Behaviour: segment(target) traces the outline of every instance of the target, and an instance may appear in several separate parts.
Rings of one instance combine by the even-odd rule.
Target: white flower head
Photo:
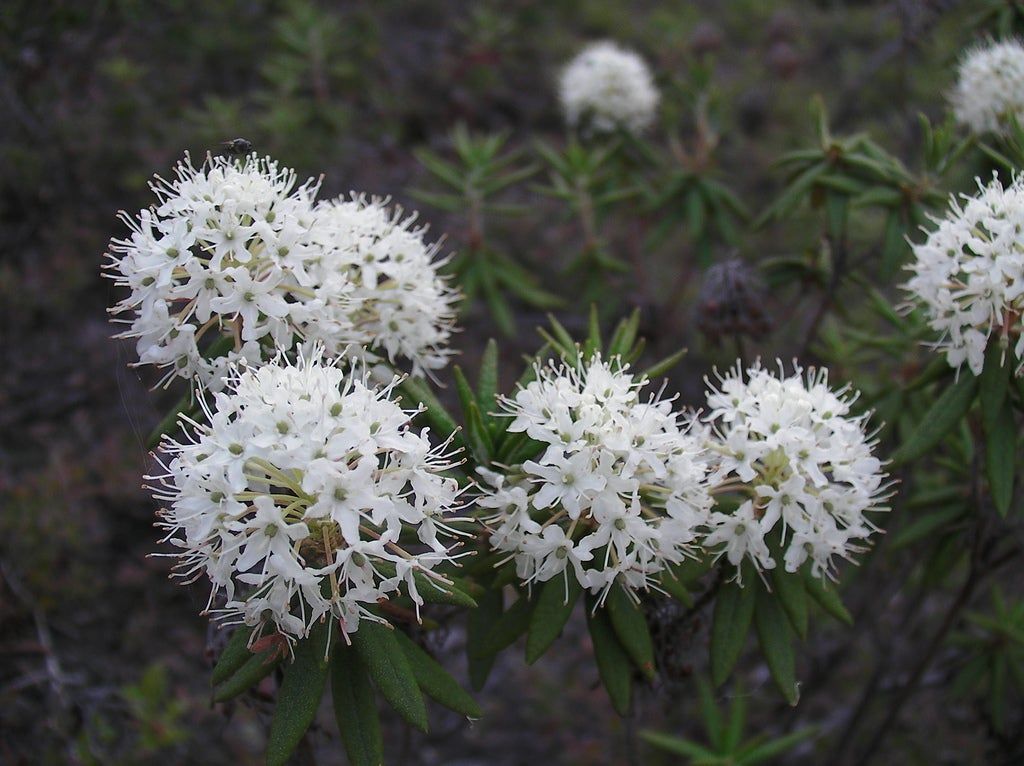
[[[908,268],[913,274],[905,287],[925,310],[929,325],[939,336],[936,346],[944,352],[950,365],[958,369],[965,363],[975,376],[983,370],[986,348],[991,338],[998,336],[1004,348],[1009,346],[1010,334],[1018,336],[1014,351],[1019,364],[1024,358],[1024,335],[1020,318],[1024,309],[1024,177],[1019,177],[1006,187],[996,178],[986,186],[979,181],[979,193],[972,197],[964,197],[962,203],[953,198],[947,216],[939,221],[924,243],[913,246],[915,260]]]
[[[511,468],[477,501],[480,506],[493,509],[491,545],[514,556],[519,577],[528,584],[570,575],[593,593],[606,592],[616,581],[630,591],[646,588],[668,563],[678,563],[694,549],[712,504],[702,443],[701,426],[673,411],[671,401],[655,396],[641,399],[640,390],[647,379],[634,377],[616,357],[607,362],[598,357],[575,368],[562,362],[536,366],[537,378],[500,405],[513,420],[508,430],[524,434],[546,446],[536,459]]]
[[[866,415],[852,416],[850,406],[855,397],[829,388],[826,369],[803,371],[798,365],[788,377],[780,365],[777,375],[756,363],[744,372],[739,362],[713,385],[709,380],[707,420],[716,435],[709,447],[721,454],[714,479],[747,491],[752,496],[733,513],[717,511],[711,515],[705,546],[725,556],[738,569],[746,557],[760,571],[781,566],[794,573],[808,560],[815,577],[834,577],[834,558],[851,558],[877,528],[866,518],[866,512],[884,510],[887,488],[881,462],[873,455],[875,443],[866,432]],[[781,562],[774,551],[782,552]]]
[[[115,282],[131,292],[111,310],[128,328],[117,337],[135,338],[140,365],[151,364],[167,370],[161,383],[178,376],[199,381],[214,390],[221,388],[227,367],[236,360],[259,365],[302,340],[321,342],[329,356],[348,355],[368,362],[409,360],[414,375],[446,364],[455,296],[437,273],[436,247],[424,244],[424,229],[413,227],[413,217],[402,219],[401,211],[389,212],[381,200],[354,199],[314,204],[318,184],[311,180],[297,189],[295,173],[254,154],[242,160],[210,156],[196,169],[188,156],[177,165],[175,180],[151,183],[159,203],[134,217],[121,216],[131,229],[129,238],[111,240],[107,268]]]
[[[318,187],[312,179],[297,189],[295,172],[254,154],[242,160],[208,156],[203,166],[194,167],[188,154],[175,168],[175,179],[150,183],[159,203],[132,218],[122,212],[121,217],[132,230],[128,238],[111,240],[108,267],[115,282],[132,292],[111,310],[128,328],[117,337],[135,338],[140,363],[167,369],[164,381],[180,376],[218,388],[227,362],[242,360],[257,364],[274,355],[278,347],[289,348],[298,331],[291,317],[295,306],[309,298],[307,265],[317,248],[308,236],[314,220],[312,201]],[[227,360],[219,363],[205,357],[203,351],[223,337],[233,339]]]
[[[204,406],[210,424],[191,423],[191,432],[182,443],[166,437],[162,447],[163,475],[151,477],[155,496],[165,503],[160,519],[171,543],[180,548],[180,568],[191,580],[205,573],[212,581],[211,604],[216,593],[225,593],[224,619],[276,630],[289,639],[303,637],[324,614],[337,619],[345,633],[356,631],[360,618],[377,619],[366,608],[406,587],[418,605],[417,579],[444,580],[431,570],[452,559],[446,515],[456,507],[460,491],[455,480],[441,474],[452,465],[445,445],[432,449],[425,431],[417,433],[409,426],[412,415],[391,398],[392,386],[372,390],[356,376],[322,360],[322,348],[300,354],[293,365],[281,356],[258,368],[233,367],[211,407]],[[408,549],[412,536],[419,542]]]
[[[1008,130],[1012,117],[1024,122],[1024,47],[1016,39],[1000,42],[993,42],[967,50],[960,63],[957,83],[950,95],[950,99],[956,120],[975,134],[1000,133]]]
[[[401,359],[411,361],[413,374],[443,368],[451,353],[447,347],[453,328],[457,295],[438,271],[446,260],[437,257],[439,245],[425,242],[426,227],[415,226],[416,214],[405,216],[401,208],[388,209],[386,200],[352,193],[350,199],[341,198],[317,204],[314,240],[323,247],[323,256],[311,270],[317,281],[315,289],[328,316],[310,307],[318,321],[308,323],[307,337],[316,337],[326,344],[329,352],[341,352],[330,343],[340,336],[359,345],[361,354],[371,360],[383,356],[393,363]],[[331,300],[340,291],[346,296],[344,301]]]
[[[584,127],[598,133],[606,133],[621,129],[636,134],[647,128],[654,119],[660,98],[646,63],[637,53],[620,47],[613,42],[602,41],[590,44],[565,67],[561,74],[559,85],[559,96],[568,123],[574,127]]]

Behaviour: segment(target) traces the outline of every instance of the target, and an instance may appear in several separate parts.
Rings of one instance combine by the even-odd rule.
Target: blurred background
[[[168,172],[186,150],[197,158],[240,136],[305,177],[324,175],[322,197],[357,191],[386,195],[414,210],[456,252],[468,237],[466,216],[418,201],[413,192],[437,187],[415,152],[452,158],[451,130],[460,123],[476,134],[505,134],[507,151],[566,140],[555,87],[559,67],[590,40],[611,38],[644,54],[664,92],[662,121],[692,137],[697,92],[709,103],[717,139],[715,170],[755,213],[766,206],[782,184],[771,162],[814,139],[808,101],[821,93],[837,134],[867,130],[892,153],[912,163],[919,146],[918,112],[942,119],[959,52],[978,35],[969,24],[984,3],[932,2],[562,0],[318,2],[314,0],[4,0],[0,13],[0,764],[243,764],[260,763],[269,697],[211,707],[208,684],[210,657],[218,642],[198,612],[207,597],[202,584],[184,588],[168,580],[170,562],[159,556],[153,503],[139,485],[149,463],[143,440],[182,391],[148,391],[156,378],[128,367],[133,348],[113,339],[106,312],[116,295],[99,273],[107,241],[126,232],[115,213],[149,205],[148,179]],[[691,672],[706,667],[706,619],[699,613],[663,626],[674,672],[641,697],[633,723],[619,720],[599,687],[584,629],[574,623],[559,648],[530,668],[508,651],[481,696],[485,718],[472,724],[434,710],[431,735],[413,733],[387,718],[389,762],[400,764],[616,764],[629,762],[636,727],[700,738]],[[904,551],[875,556],[860,576],[848,571],[847,599],[858,621],[854,630],[823,621],[800,650],[801,705],[787,708],[756,661],[742,671],[752,730],[775,734],[814,724],[821,732],[784,758],[787,763],[840,763],[862,745],[865,688],[881,696],[922,641],[900,585],[916,562]],[[707,266],[738,257],[746,265],[799,252],[809,239],[801,226],[771,227],[700,247],[680,231],[650,252],[638,248],[637,222],[626,216],[606,222],[608,248],[631,264],[601,301],[608,322],[638,306],[653,360],[685,345],[691,352],[668,384],[686,402],[698,400],[705,372],[737,356],[704,306],[724,289],[702,281]],[[940,662],[873,763],[1011,763],[1021,752],[1020,732],[994,733],[975,698],[953,694]],[[564,268],[579,249],[579,232],[554,201],[524,182],[507,191],[508,213],[490,216],[487,236],[564,300],[557,312],[571,330],[583,327],[588,305]],[[802,331],[810,306],[769,282],[756,288],[753,349],[766,356],[805,354]],[[500,332],[486,307],[467,306],[455,344],[471,370],[487,338]],[[534,330],[545,314],[512,297],[516,334],[501,341],[507,366],[539,346]],[[312,740],[317,763],[345,763],[328,721]],[[457,630],[435,639],[448,664],[465,676]],[[669,763],[671,758],[643,750],[642,763]]]

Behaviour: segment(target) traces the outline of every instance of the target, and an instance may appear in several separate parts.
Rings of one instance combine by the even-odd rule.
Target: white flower
[[[198,379],[218,389],[222,384],[222,368],[202,354],[218,338],[236,338],[230,360],[245,359],[254,363],[273,356],[275,346],[289,347],[298,332],[290,312],[310,296],[304,288],[306,263],[320,250],[308,236],[314,221],[312,201],[318,186],[311,179],[297,189],[295,172],[253,155],[241,161],[211,156],[197,169],[187,155],[176,167],[174,180],[159,179],[150,185],[159,203],[131,218],[122,212],[121,217],[132,230],[129,238],[111,240],[108,266],[117,285],[128,287],[132,292],[111,310],[130,326],[118,336],[136,339],[140,363],[168,369],[163,382],[178,376]],[[243,348],[243,343],[266,338],[268,342]]]
[[[732,513],[717,511],[711,515],[704,544],[738,568],[746,556],[759,571],[783,565],[787,572],[796,572],[809,558],[813,576],[834,578],[834,557],[850,559],[876,529],[864,513],[882,510],[887,488],[881,463],[873,454],[874,443],[865,431],[867,415],[850,415],[851,395],[828,388],[827,370],[809,370],[805,378],[799,366],[791,376],[773,374],[756,363],[744,373],[739,364],[720,378],[717,389],[709,383],[707,419],[716,434],[708,447],[721,455],[714,478],[723,488],[749,492],[753,496]],[[775,558],[783,551],[783,561]]]
[[[936,346],[944,351],[950,365],[958,369],[965,362],[975,376],[982,372],[987,343],[995,336],[1006,349],[1011,335],[1017,335],[1015,354],[1019,364],[1024,358],[1024,336],[1020,317],[1024,308],[1024,178],[1018,177],[1006,189],[996,178],[986,187],[979,182],[979,193],[973,197],[964,197],[962,205],[953,197],[947,217],[938,221],[925,242],[914,246],[915,261],[908,267],[914,274],[905,286],[915,300],[924,306],[930,327],[941,336]]]
[[[131,292],[111,310],[128,328],[117,337],[135,338],[140,362],[167,369],[161,383],[177,377],[194,378],[215,390],[222,386],[226,365],[240,360],[259,365],[302,340],[320,342],[332,358],[347,354],[367,362],[409,360],[414,375],[444,366],[447,360],[455,294],[438,275],[437,245],[425,245],[423,228],[413,227],[414,216],[402,219],[400,210],[388,211],[381,200],[352,199],[313,204],[318,185],[311,180],[296,190],[294,172],[253,155],[242,161],[211,156],[197,169],[188,156],[176,168],[175,180],[151,183],[159,204],[133,218],[121,216],[132,230],[129,239],[112,239],[107,267],[113,280]]]
[[[712,504],[702,442],[701,427],[672,411],[671,402],[655,397],[642,401],[639,390],[647,380],[634,378],[617,358],[607,363],[597,357],[575,369],[559,362],[536,367],[537,378],[500,406],[514,418],[508,430],[525,433],[545,446],[537,458],[510,468],[505,475],[481,472],[489,484],[477,504],[497,511],[490,519],[492,547],[514,556],[519,577],[526,583],[543,582],[568,572],[593,593],[606,592],[616,581],[631,591],[646,588],[668,563],[677,563],[694,550]]]
[[[192,432],[183,443],[166,438],[163,446],[165,474],[155,477],[154,495],[165,503],[160,519],[172,543],[182,549],[180,567],[191,580],[205,572],[216,592],[226,593],[225,616],[262,629],[271,627],[291,638],[301,638],[325,614],[338,619],[344,632],[356,631],[361,617],[376,619],[366,608],[398,592],[403,582],[417,604],[422,603],[413,574],[434,578],[443,589],[443,579],[431,570],[452,558],[441,538],[448,534],[444,516],[458,504],[457,482],[440,474],[452,466],[442,449],[431,449],[426,432],[416,433],[410,426],[411,415],[390,398],[392,386],[374,391],[351,374],[323,361],[319,347],[290,365],[280,357],[259,368],[231,368],[224,390],[214,395],[214,407],[205,409],[210,425],[192,424]],[[416,535],[420,544],[409,552],[403,532]]]
[[[331,318],[319,317],[317,322],[310,322],[307,336],[320,338],[328,344],[341,334],[329,332],[332,323],[351,331],[354,340],[374,357],[382,355],[394,363],[401,358],[411,361],[414,374],[444,367],[451,353],[447,348],[454,322],[457,294],[438,273],[445,261],[437,258],[439,245],[425,243],[426,227],[415,227],[416,214],[404,217],[401,207],[391,210],[386,207],[387,200],[353,194],[350,200],[342,198],[318,204],[314,239],[323,246],[324,255],[312,270],[317,280],[316,291]],[[344,284],[345,303],[335,308],[332,293],[335,284]]]
[[[994,42],[968,50],[959,64],[958,81],[950,96],[955,117],[959,123],[968,127],[973,133],[1004,132],[1008,129],[1012,117],[1024,122],[1024,47],[1016,39],[1000,42]]]
[[[559,86],[560,101],[568,123],[574,127],[584,127],[599,133],[611,132],[621,128],[635,134],[647,128],[653,121],[660,98],[646,63],[637,53],[622,48],[611,42],[603,41],[590,44],[562,70]]]

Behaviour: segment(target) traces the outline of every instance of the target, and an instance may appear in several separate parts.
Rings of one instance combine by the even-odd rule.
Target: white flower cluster
[[[204,407],[210,425],[191,424],[194,432],[182,443],[164,438],[165,474],[151,478],[155,495],[166,504],[160,515],[170,541],[182,549],[180,567],[191,581],[205,573],[212,582],[211,604],[217,592],[226,594],[225,618],[261,628],[272,626],[288,637],[300,638],[326,613],[338,618],[345,633],[355,631],[368,606],[398,591],[403,582],[418,604],[417,577],[441,578],[430,570],[452,557],[442,539],[449,531],[444,518],[458,503],[458,483],[440,473],[452,466],[443,448],[432,449],[425,434],[410,429],[411,413],[390,398],[391,386],[376,391],[322,359],[322,348],[304,356],[301,352],[294,366],[280,357],[257,369],[231,367],[225,389],[215,395],[214,408]],[[410,552],[398,544],[403,531],[418,538],[420,552]]]
[[[390,361],[402,358],[412,361],[414,374],[444,367],[451,353],[447,347],[454,323],[456,294],[437,271],[446,261],[435,258],[440,246],[425,244],[426,227],[415,227],[416,214],[403,218],[402,208],[388,209],[386,200],[355,195],[350,200],[342,198],[318,204],[312,238],[325,253],[315,268],[319,301],[303,305],[302,323],[307,337],[321,340],[332,353],[332,338],[348,337],[368,352],[381,351]],[[344,302],[332,300],[334,295],[345,295]]]
[[[167,369],[162,383],[177,377],[194,378],[217,390],[230,363],[242,360],[257,365],[302,339],[318,339],[333,357],[352,350],[381,349],[392,363],[402,357],[411,360],[414,373],[443,366],[448,356],[444,346],[451,331],[453,294],[437,276],[436,248],[423,243],[424,231],[388,212],[381,201],[354,200],[314,204],[317,186],[312,180],[295,189],[296,175],[270,159],[252,155],[243,160],[211,156],[197,169],[188,157],[177,165],[175,178],[151,183],[159,203],[133,217],[121,213],[132,235],[111,241],[107,267],[116,283],[131,292],[111,310],[128,328],[117,337],[135,338],[140,363]],[[370,351],[360,351],[363,358],[376,359]]]
[[[590,44],[562,70],[559,86],[560,101],[568,123],[574,127],[584,127],[599,133],[611,132],[620,129],[636,134],[647,128],[654,119],[659,101],[659,94],[653,83],[651,74],[645,62],[637,53],[622,48],[611,42],[603,41]]]
[[[751,494],[734,513],[713,512],[704,545],[739,567],[745,556],[760,570],[776,568],[779,554],[787,572],[796,572],[807,560],[811,561],[811,573],[818,577],[833,577],[834,557],[849,559],[864,548],[862,544],[876,529],[864,512],[881,510],[887,489],[880,461],[872,455],[874,444],[865,430],[867,415],[850,416],[851,396],[829,389],[826,370],[809,370],[805,378],[799,366],[788,378],[780,368],[778,376],[756,364],[743,372],[739,364],[720,379],[717,390],[709,381],[707,421],[713,425],[715,438],[707,445],[721,456],[713,479]]]
[[[1008,129],[1012,117],[1024,122],[1024,47],[1016,39],[990,44],[969,50],[960,62],[958,81],[950,96],[956,120],[976,134],[992,132],[1003,132]]]
[[[547,581],[570,569],[579,583],[593,592],[607,591],[615,580],[631,590],[644,588],[668,563],[679,563],[696,543],[699,529],[706,523],[711,505],[702,439],[690,432],[693,422],[682,422],[668,401],[655,396],[643,401],[638,391],[647,380],[634,378],[617,359],[607,362],[595,358],[577,370],[562,363],[537,368],[537,378],[511,398],[501,400],[504,411],[515,417],[508,429],[547,445],[539,458],[512,469],[507,476],[484,473],[493,485],[477,503],[498,512],[488,521],[492,525],[491,546],[514,556],[519,577],[527,583]]]
[[[915,259],[909,268],[914,274],[905,287],[925,309],[930,327],[941,335],[936,347],[943,350],[950,365],[957,368],[966,363],[975,376],[983,370],[986,345],[995,334],[1008,343],[1009,334],[1016,334],[1015,356],[1024,361],[1024,335],[1020,319],[1024,308],[1024,180],[1022,176],[1005,188],[996,178],[986,187],[979,182],[980,193],[973,197],[965,197],[962,205],[953,197],[947,218],[936,220],[936,227],[922,244],[913,246]]]

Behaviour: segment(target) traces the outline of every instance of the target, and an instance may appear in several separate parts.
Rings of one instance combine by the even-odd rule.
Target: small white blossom
[[[1024,48],[1018,40],[999,41],[968,50],[959,65],[958,81],[950,96],[956,120],[976,134],[1005,132],[1010,127],[1011,117],[1024,122]]]
[[[491,485],[477,504],[497,511],[488,521],[492,527],[491,546],[514,556],[518,575],[527,584],[570,575],[591,592],[606,592],[616,581],[631,591],[646,588],[668,563],[678,563],[695,548],[702,525],[707,521],[711,506],[705,457],[700,426],[673,411],[670,401],[654,396],[644,401],[638,392],[647,380],[635,378],[617,358],[608,363],[597,358],[575,369],[561,362],[536,367],[537,378],[500,405],[513,418],[509,431],[523,433],[547,446],[535,459],[510,468],[506,475],[483,474]]]
[[[1011,335],[1017,336],[1014,352],[1018,361],[1024,360],[1024,335],[1020,318],[1024,309],[1024,178],[1017,178],[1005,189],[997,178],[985,187],[979,182],[979,193],[972,197],[964,197],[962,205],[953,197],[948,215],[937,224],[924,243],[913,246],[915,261],[908,267],[914,274],[905,287],[925,309],[929,325],[941,338],[935,345],[945,352],[949,364],[956,369],[966,364],[975,376],[983,370],[986,346],[996,336],[1007,349]]]
[[[583,127],[599,133],[612,132],[620,128],[636,135],[647,128],[653,121],[659,101],[659,95],[647,65],[638,54],[607,41],[591,43],[562,70],[559,86],[560,101],[568,123],[574,127]]]
[[[110,311],[129,327],[117,337],[135,338],[140,363],[167,369],[161,383],[177,377],[194,378],[214,390],[222,386],[226,367],[235,360],[257,365],[303,340],[320,342],[332,358],[344,354],[367,361],[411,362],[413,375],[441,367],[447,362],[455,294],[438,275],[437,246],[424,243],[425,228],[413,226],[415,215],[403,219],[400,209],[391,213],[381,200],[351,199],[314,204],[317,184],[311,180],[295,189],[296,175],[270,159],[251,155],[243,161],[211,156],[197,169],[188,157],[176,167],[176,179],[151,183],[159,203],[132,218],[122,213],[132,235],[110,242],[107,268],[115,282],[131,292]]]
[[[705,546],[725,557],[738,569],[745,557],[760,571],[781,566],[794,573],[809,559],[812,574],[819,577],[834,577],[834,557],[850,559],[876,529],[864,513],[882,510],[887,488],[881,463],[873,454],[874,443],[865,431],[867,415],[850,415],[853,396],[829,388],[826,370],[808,370],[806,377],[798,366],[791,376],[773,373],[756,364],[744,372],[738,364],[713,385],[709,382],[707,421],[712,425],[716,437],[708,446],[721,455],[714,478],[725,489],[745,490],[752,496],[735,511],[711,513]],[[773,550],[784,551],[783,560],[777,562]]]
[[[301,638],[325,614],[338,619],[344,632],[356,631],[361,617],[375,619],[366,609],[405,585],[417,604],[422,603],[413,574],[439,579],[432,568],[453,558],[442,538],[449,536],[445,516],[457,506],[459,491],[456,481],[440,474],[452,466],[443,448],[432,449],[425,431],[417,433],[410,426],[411,415],[390,398],[392,385],[374,391],[351,374],[323,362],[320,348],[291,365],[280,357],[257,369],[231,368],[224,390],[214,394],[214,407],[205,409],[210,425],[191,424],[193,430],[183,442],[164,437],[162,462],[167,472],[153,478],[155,496],[166,504],[160,514],[170,542],[182,549],[180,567],[191,580],[205,573],[212,582],[211,602],[218,591],[226,595],[225,619],[236,619],[262,630],[270,626],[290,638]],[[410,552],[401,533],[414,534],[420,543]]]

